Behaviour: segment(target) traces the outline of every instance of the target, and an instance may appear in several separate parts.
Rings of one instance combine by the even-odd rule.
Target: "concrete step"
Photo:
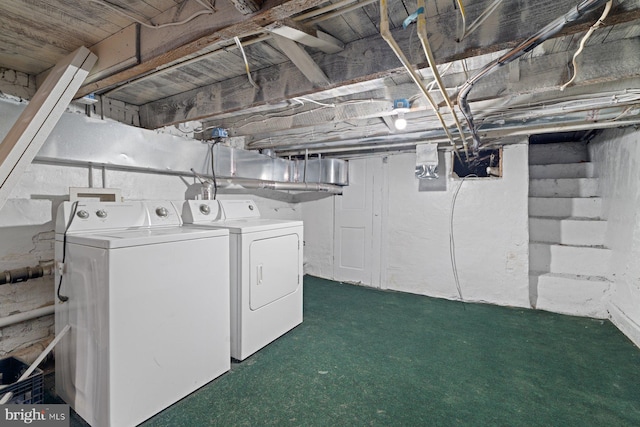
[[[584,198],[537,197],[536,197],[529,197],[529,215],[535,217],[543,217],[562,218],[575,217],[597,219],[601,218],[602,210],[602,199],[598,197]]]
[[[611,250],[603,247],[577,246],[571,246],[530,241],[529,248],[529,267],[530,271],[535,271],[555,273],[607,277],[611,258]]]
[[[531,303],[534,308],[564,314],[606,319],[608,314],[605,304],[612,283],[604,277],[532,272],[529,275]]]
[[[607,222],[602,220],[596,220],[577,218],[551,218],[529,217],[529,233],[530,241],[561,244],[566,245],[589,246],[600,246],[604,245]]]
[[[535,179],[584,178],[595,178],[594,163],[584,162],[582,163],[560,164],[538,165],[529,165],[529,179]]]
[[[597,196],[598,186],[598,178],[566,178],[564,179],[530,179],[529,186],[529,193],[530,197],[593,197]]]
[[[572,163],[588,162],[588,153],[585,142],[563,142],[561,143],[539,144],[533,144],[529,145],[529,164],[534,165]]]

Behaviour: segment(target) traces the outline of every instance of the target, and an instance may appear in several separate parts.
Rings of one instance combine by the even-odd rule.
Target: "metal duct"
[[[77,114],[64,114],[34,159],[39,162],[62,164],[76,164],[102,166],[110,168],[180,175],[192,175],[191,168],[203,175],[211,174],[211,151],[214,158],[216,175],[220,178],[241,178],[271,182],[293,183],[298,182],[340,185],[348,185],[348,165],[345,160],[333,159],[309,159],[307,166],[307,177],[304,176],[304,164],[298,161],[271,157],[257,152],[238,149],[217,144],[210,150],[207,143],[152,131],[134,128],[115,122],[96,119]],[[14,122],[24,107],[0,102],[0,124]]]
[[[509,63],[530,51],[543,42],[559,32],[567,24],[575,21],[597,8],[605,4],[609,0],[583,0],[581,3],[543,28],[535,34],[507,53],[484,67],[477,73],[466,81],[458,95],[458,104],[466,120],[473,137],[473,151],[477,153],[481,142],[476,128],[473,122],[473,117],[468,103],[467,98],[474,84],[483,77],[489,74],[499,67]]]

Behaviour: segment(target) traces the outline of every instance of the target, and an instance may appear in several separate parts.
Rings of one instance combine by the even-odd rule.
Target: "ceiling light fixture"
[[[406,129],[407,125],[407,121],[403,115],[410,110],[410,102],[406,99],[395,99],[394,102],[393,112],[398,115],[394,123],[396,130],[402,130]]]

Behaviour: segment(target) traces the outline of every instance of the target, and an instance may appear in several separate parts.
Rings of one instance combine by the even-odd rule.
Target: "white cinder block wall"
[[[193,194],[196,190],[195,179],[175,176],[106,169],[104,175],[101,167],[32,164],[21,178],[4,207],[0,209],[0,271],[35,266],[41,261],[53,260],[54,256],[54,220],[58,205],[67,198],[69,187],[102,187],[104,176],[108,187],[121,189],[124,199],[155,199],[184,200],[187,194]],[[54,298],[54,279],[50,276],[15,284],[0,285],[0,318],[53,304]],[[0,358],[24,349],[36,343],[40,346],[34,349],[36,355],[43,349],[42,344],[52,337],[53,329],[53,316],[47,316],[0,329]],[[298,204],[290,203],[248,194],[238,195],[220,195],[219,198],[253,198],[264,217],[301,220],[302,216]],[[22,106],[0,100],[0,141],[2,140],[22,110]],[[65,113],[61,120],[77,129],[76,135],[81,141],[97,137],[91,132],[94,128],[86,125],[86,117],[77,113]],[[136,133],[151,132],[119,124],[115,124]],[[203,157],[206,157],[207,146],[203,144]],[[51,137],[55,137],[55,128]]]
[[[603,200],[603,213],[607,221],[606,246],[612,250],[612,259],[610,265],[610,276],[614,283],[613,290],[608,308],[612,320],[636,345],[640,346],[640,131],[629,127],[624,129],[606,130],[595,138],[589,145],[590,160],[595,164],[600,183],[599,193]]]
[[[457,268],[464,300],[524,307],[529,307],[528,272],[528,157],[526,144],[505,145],[503,156],[504,177],[498,179],[466,179],[455,202],[454,232]],[[380,283],[383,288],[457,300],[458,295],[453,276],[449,246],[449,229],[452,200],[460,180],[448,180],[447,191],[418,191],[419,181],[414,177],[415,154],[390,155],[385,162],[378,162],[381,168],[372,175],[383,179],[381,216],[383,247],[378,249],[384,253],[380,258]],[[333,254],[334,204],[328,199],[303,204],[302,208],[306,231],[306,273],[334,279]]]

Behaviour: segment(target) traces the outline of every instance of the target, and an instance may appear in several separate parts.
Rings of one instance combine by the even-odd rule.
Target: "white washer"
[[[231,321],[231,357],[237,360],[243,360],[301,323],[303,319],[303,288],[302,284],[303,242],[303,221],[262,219],[255,203],[250,200],[224,200],[220,201],[192,200],[185,203],[183,211],[183,222],[201,226],[228,229],[230,233]]]
[[[91,425],[122,427],[137,425],[230,369],[229,336],[229,284],[228,231],[183,226],[178,209],[171,202],[144,202],[110,203],[81,201],[76,203],[65,202],[58,211],[56,230],[56,258],[64,275],[56,274],[56,293],[69,299],[64,303],[56,296],[55,321],[57,334],[67,323],[73,327],[56,347],[55,372],[57,394]]]

